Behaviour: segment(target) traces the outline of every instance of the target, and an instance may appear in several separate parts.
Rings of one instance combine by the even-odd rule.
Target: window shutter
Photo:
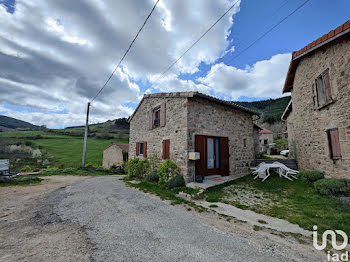
[[[140,155],[139,154],[139,144],[140,143],[136,142],[136,156]]]
[[[143,142],[143,156],[146,157],[147,157],[147,142]]]
[[[317,96],[316,85],[316,80],[315,82],[312,86],[312,95],[314,108],[317,108],[318,106]]]
[[[160,107],[160,127],[164,127],[166,122],[166,103],[162,103]]]
[[[341,159],[341,151],[339,139],[339,133],[338,129],[331,129],[329,132],[330,136],[331,146],[331,151],[332,159]]]
[[[165,140],[163,140],[162,143],[162,158],[164,161],[165,157]]]
[[[323,83],[325,87],[325,95],[326,101],[330,101],[331,99],[331,89],[329,75],[329,69],[327,69],[324,73],[323,71],[322,77]]]
[[[166,140],[166,159],[170,159],[170,140]]]
[[[224,176],[228,176],[229,174],[229,153],[228,138],[226,137],[221,137],[220,140],[220,167],[221,175]]]
[[[204,175],[205,175],[206,162],[205,147],[205,136],[201,135],[196,135],[195,138],[195,151],[200,153],[200,159],[195,161],[195,171],[196,175],[199,174],[203,176]]]
[[[153,128],[153,111],[152,107],[149,111],[148,115],[149,121],[149,130],[152,130]]]

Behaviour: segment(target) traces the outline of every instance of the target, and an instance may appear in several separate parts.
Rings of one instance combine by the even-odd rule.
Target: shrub
[[[158,169],[160,164],[160,160],[157,154],[153,154],[149,159],[150,164],[150,168],[153,172],[153,170],[157,170]]]
[[[147,175],[145,179],[147,180],[145,181],[152,182],[158,182],[159,180],[159,176],[157,171],[153,171]]]
[[[145,159],[141,160],[138,158],[133,158],[126,162],[124,167],[127,174],[130,178],[140,178],[148,171],[149,167],[149,163],[148,159]]]
[[[182,175],[176,175],[176,176],[170,179],[167,185],[167,188],[170,189],[178,187],[184,187],[186,185],[185,182],[185,181]]]
[[[25,146],[31,146],[33,143],[30,141],[25,141]]]
[[[159,177],[160,179],[158,180],[162,183],[167,183],[170,179],[178,174],[177,170],[177,166],[176,163],[170,160],[166,160],[159,166],[158,171]]]
[[[322,195],[327,195],[340,196],[338,195],[350,196],[350,180],[344,179],[326,178],[318,181],[314,183],[314,186],[318,193]]]
[[[297,176],[302,181],[306,183],[311,184],[319,180],[324,178],[324,174],[321,172],[315,170],[311,170],[309,171],[300,171]]]
[[[23,167],[23,169],[22,167],[20,171],[23,172],[32,172],[33,170],[33,168],[31,166],[27,165]]]

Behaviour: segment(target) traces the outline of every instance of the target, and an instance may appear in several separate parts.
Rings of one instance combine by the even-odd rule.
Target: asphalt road
[[[63,221],[79,224],[85,231],[93,247],[92,254],[92,259],[96,261],[264,261],[294,261],[285,257],[281,260],[280,256],[270,250],[260,248],[241,237],[222,232],[211,226],[201,222],[197,216],[170,205],[135,189],[126,187],[123,181],[119,181],[116,177],[95,177],[78,182],[50,196],[52,202],[57,201],[55,211]]]

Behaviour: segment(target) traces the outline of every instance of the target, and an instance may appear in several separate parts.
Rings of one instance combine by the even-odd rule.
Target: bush
[[[159,181],[162,183],[167,183],[170,179],[178,174],[177,170],[177,166],[176,163],[170,160],[165,160],[160,166],[158,169],[159,179],[160,177]]]
[[[324,174],[321,172],[314,170],[310,170],[312,171],[300,171],[297,176],[300,180],[306,183],[311,184],[319,180],[324,178]]]
[[[350,180],[344,179],[327,178],[319,180],[313,184],[318,193],[322,195],[327,195],[340,196],[338,195],[350,196]]]
[[[23,172],[32,172],[33,170],[33,168],[31,166],[27,165],[23,167],[23,169],[22,167],[20,171]]]
[[[147,175],[145,179],[147,180],[145,181],[152,182],[158,182],[159,180],[159,176],[157,171],[153,171]]]
[[[130,178],[142,178],[145,173],[149,170],[149,163],[148,159],[145,159],[141,160],[138,158],[133,158],[126,162],[124,167],[127,174]]]
[[[167,188],[170,189],[178,187],[184,187],[186,185],[185,182],[185,181],[182,175],[178,175],[170,179],[167,185]]]
[[[25,141],[25,146],[31,146],[33,143],[30,141]]]

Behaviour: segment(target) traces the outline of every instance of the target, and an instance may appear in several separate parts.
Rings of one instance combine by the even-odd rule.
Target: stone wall
[[[247,174],[250,172],[249,167],[253,164],[254,158],[254,148],[253,125],[252,116],[248,113],[233,109],[199,98],[192,98],[188,100],[188,147],[189,151],[195,151],[195,135],[202,135],[228,137],[229,141],[229,160],[230,176],[239,177]],[[188,164],[189,170],[188,177],[193,179],[195,172],[195,161],[189,161]],[[246,139],[246,147],[244,147],[243,140]]]
[[[104,150],[103,155],[103,167],[108,169],[109,168],[110,168],[114,165],[122,165],[123,163],[123,156],[122,149],[118,146],[114,144]]]
[[[162,155],[162,141],[166,139],[170,139],[170,159],[176,163],[187,181],[188,183],[187,164],[188,160],[187,153],[187,105],[188,97],[176,97],[172,98],[160,97],[145,97],[137,110],[130,123],[129,158],[136,158],[136,142],[147,142],[147,156],[149,157],[155,153],[160,159]],[[160,127],[150,130],[149,129],[149,123],[148,114],[149,110],[162,104],[164,102],[166,102],[166,123],[164,127]]]
[[[302,58],[297,68],[292,91],[293,110],[287,120],[289,136],[289,146],[291,151],[290,156],[293,157],[293,141],[296,143],[299,168],[309,170],[313,169],[325,172],[327,176],[341,178],[350,178],[350,49],[349,36],[346,36],[338,41],[327,45],[309,54]],[[335,102],[320,109],[313,109],[312,86],[315,79],[329,67],[329,74],[332,92],[332,97]],[[329,154],[328,142],[326,130],[338,127],[342,158],[339,160],[334,160],[330,159]]]
[[[264,153],[268,152],[269,144],[273,143],[274,139],[274,135],[272,132],[271,134],[265,133],[260,133],[259,138],[259,151]],[[264,144],[264,140],[268,140],[267,143],[268,144]]]

